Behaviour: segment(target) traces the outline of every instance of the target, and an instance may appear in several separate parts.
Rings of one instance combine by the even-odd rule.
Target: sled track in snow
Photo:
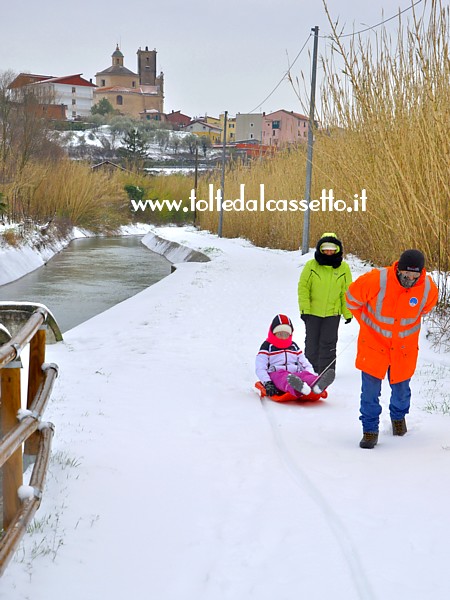
[[[284,442],[272,407],[266,398],[261,398],[261,403],[270,425],[276,445],[282,460],[297,485],[311,498],[321,511],[341,550],[346,561],[359,598],[363,600],[376,600],[360,560],[358,551],[341,520],[321,493],[297,463]]]

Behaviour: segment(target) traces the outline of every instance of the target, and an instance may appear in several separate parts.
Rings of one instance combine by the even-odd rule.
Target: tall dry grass
[[[176,200],[187,199],[194,184],[189,178],[179,175],[167,176],[149,176],[137,171],[127,170],[115,170],[111,171],[93,170],[88,163],[64,159],[55,161],[29,161],[21,171],[16,171],[9,181],[0,187],[8,207],[8,215],[11,221],[31,220],[37,223],[43,223],[50,219],[61,220],[67,225],[75,225],[99,232],[112,232],[121,225],[127,224],[133,220],[156,223],[186,219],[186,213],[180,211],[175,214],[169,212],[133,214],[125,186],[132,185],[141,187],[145,192],[144,198]]]
[[[113,229],[121,224],[127,206],[126,195],[118,174],[97,171],[93,171],[88,164],[64,159],[59,161],[45,162],[30,162],[7,183],[1,187],[7,201],[11,220],[30,219],[38,223],[57,218],[66,220],[73,225],[89,228],[94,231]]]
[[[320,131],[316,132],[311,198],[319,198],[323,189],[333,188],[335,197],[350,201],[365,188],[367,192],[367,212],[311,212],[311,246],[324,231],[335,231],[343,240],[346,250],[379,264],[392,262],[406,247],[419,247],[425,252],[429,266],[449,271],[450,153],[450,104],[449,9],[436,0],[429,0],[420,16],[413,10],[406,21],[399,16],[396,37],[391,38],[384,28],[367,38],[359,36],[341,39],[335,29],[332,49],[321,61],[326,76],[321,92],[322,114]],[[305,149],[279,153],[275,158],[253,165],[250,169],[240,166],[226,173],[225,197],[239,197],[239,183],[246,183],[246,197],[257,197],[260,183],[264,183],[267,198],[304,198],[306,159]],[[244,236],[257,244],[290,249],[300,247],[304,213],[230,213],[224,213],[223,232],[225,236]],[[201,227],[217,231],[217,214],[200,213]],[[206,180],[198,193],[207,195]]]

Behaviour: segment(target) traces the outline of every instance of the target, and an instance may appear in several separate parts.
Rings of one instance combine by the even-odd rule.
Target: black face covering
[[[321,265],[327,266],[331,266],[335,269],[341,265],[343,258],[343,250],[341,241],[334,237],[329,236],[325,236],[319,240],[316,246],[316,250],[314,256],[315,260]],[[320,246],[324,243],[332,243],[339,247],[339,251],[331,255],[323,254],[320,250]]]
[[[406,288],[410,288],[414,286],[418,280],[418,278],[416,279],[412,279],[408,277],[404,274],[399,271],[397,271],[397,277],[402,287]]]
[[[335,269],[341,265],[343,259],[342,252],[340,252],[330,255],[324,254],[316,250],[315,255],[314,254],[315,259],[320,265],[331,266]]]

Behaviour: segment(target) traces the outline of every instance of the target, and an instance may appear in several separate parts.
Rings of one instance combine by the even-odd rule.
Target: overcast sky
[[[157,70],[165,74],[165,111],[180,110],[191,117],[206,114],[216,116],[225,110],[231,115],[262,110],[269,112],[282,108],[305,113],[290,83],[286,79],[268,100],[263,102],[281,79],[308,38],[312,27],[319,26],[319,35],[329,34],[330,29],[321,0],[229,0],[221,3],[208,0],[145,2],[138,0],[81,0],[65,5],[59,1],[31,2],[27,0],[16,0],[2,5],[2,30],[0,38],[0,70],[59,76],[80,73],[88,80],[111,65],[111,55],[118,43],[124,55],[124,65],[136,73],[137,67],[136,51],[140,47],[158,50]],[[411,5],[411,0],[328,0],[328,8],[333,18],[349,33],[377,23]],[[293,77],[300,77],[302,71],[309,82],[313,40],[312,36],[292,70]],[[319,41],[319,54],[324,53],[329,42],[321,37]],[[422,5],[417,5],[417,11],[421,13]]]

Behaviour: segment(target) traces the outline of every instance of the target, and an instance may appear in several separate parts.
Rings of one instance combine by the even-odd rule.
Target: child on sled
[[[263,385],[269,397],[287,392],[299,399],[312,391],[316,394],[320,394],[334,381],[335,371],[331,368],[325,371],[322,375],[318,375],[313,372],[313,368],[296,343],[292,341],[293,327],[291,320],[286,315],[278,314],[273,320],[269,330],[268,336],[261,346],[255,360],[256,375]]]

